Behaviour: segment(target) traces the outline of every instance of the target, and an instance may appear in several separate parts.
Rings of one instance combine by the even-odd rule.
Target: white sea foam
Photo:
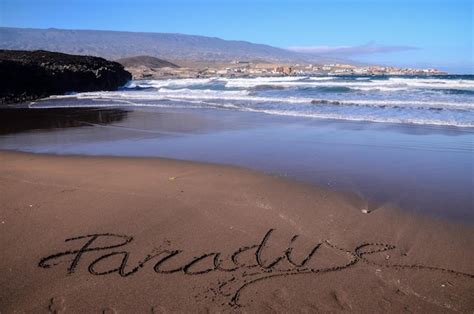
[[[450,89],[469,90],[474,91],[474,80],[458,79],[460,80],[446,79],[414,78],[391,77],[387,79],[373,79],[366,77],[359,77],[352,81],[342,80],[337,77],[330,76],[326,77],[269,77],[247,78],[213,78],[179,79],[155,80],[132,81],[127,87],[134,88],[138,86],[142,87],[165,88],[180,88],[200,86],[212,83],[222,83],[228,88],[251,89],[260,86],[272,86],[281,88],[308,87],[347,87],[354,90],[369,91],[375,90],[384,91],[396,91],[410,89]]]
[[[454,119],[439,119],[431,115],[419,117],[408,114],[401,114],[388,116],[384,115],[375,115],[374,113],[360,114],[356,114],[345,112],[341,113],[319,112],[313,112],[293,110],[271,109],[246,107],[241,105],[220,103],[215,103],[200,100],[196,101],[188,101],[185,103],[172,103],[162,104],[127,101],[126,105],[132,107],[142,107],[172,109],[210,109],[208,108],[234,110],[248,112],[260,113],[272,115],[307,118],[329,119],[353,121],[361,121],[385,123],[411,124],[426,125],[454,126],[457,127],[474,128],[474,121],[461,121]],[[67,108],[110,107],[117,107],[117,103],[111,104],[84,103],[80,104],[66,103],[58,105],[36,103],[30,106],[33,108]]]
[[[431,119],[423,118],[419,118],[411,116],[396,116],[390,117],[370,115],[353,115],[330,113],[324,113],[304,112],[280,110],[270,110],[266,109],[262,110],[248,108],[244,110],[246,111],[258,112],[273,115],[286,116],[299,117],[312,118],[357,121],[361,121],[385,123],[406,124],[431,125],[451,126],[471,128],[474,127],[474,122],[463,122],[452,120],[448,120],[432,118]]]
[[[182,79],[134,81],[127,86],[131,89],[109,92],[92,92],[50,97],[45,101],[39,101],[31,106],[44,108],[61,107],[139,107],[187,109],[208,108],[256,112],[275,115],[380,122],[449,125],[463,127],[474,127],[474,97],[469,93],[451,95],[430,89],[455,89],[474,90],[474,81],[461,79],[417,78],[405,78],[393,77],[386,79],[364,77],[353,80],[337,77],[269,77],[267,78],[238,78]],[[342,95],[337,92],[300,89],[285,89],[294,86],[348,87],[359,91]],[[284,89],[254,89],[255,86],[280,86]],[[135,87],[149,87],[146,89],[135,89]],[[382,94],[373,90],[387,92]]]
[[[452,89],[465,89],[474,90],[474,80],[466,80],[458,79],[460,80],[437,79],[404,78],[396,77],[391,77],[387,81],[397,84],[406,84],[407,86],[421,88],[439,88],[443,89],[447,88]]]
[[[179,87],[179,88],[199,85],[203,85],[208,84],[215,80],[216,79],[204,79],[199,78],[195,79],[178,79],[156,80],[144,80],[139,82],[139,86],[144,87],[152,87],[156,88],[169,87]]]
[[[321,77],[309,77],[309,80],[316,81],[328,81],[332,80],[337,79],[337,77],[329,76],[323,76]]]
[[[422,100],[388,100],[366,99],[320,99],[308,97],[273,97],[255,96],[246,90],[238,90],[234,91],[224,90],[198,89],[173,89],[162,88],[152,92],[143,91],[125,92],[92,92],[80,93],[72,95],[53,96],[48,99],[79,99],[119,101],[121,100],[142,101],[152,101],[175,100],[188,101],[195,100],[236,101],[244,104],[261,103],[277,103],[300,104],[329,105],[343,105],[352,106],[356,105],[371,106],[379,106],[413,108],[436,108],[443,109],[474,110],[474,104],[469,102],[442,101]]]
[[[400,78],[390,78],[387,80],[372,80],[350,81],[324,80],[313,81],[291,80],[285,80],[268,82],[264,82],[260,80],[252,79],[227,79],[225,86],[231,88],[253,88],[262,85],[266,85],[278,87],[347,87],[352,89],[369,91],[370,90],[393,91],[413,88],[434,89],[449,89],[474,90],[474,81],[468,80],[459,80],[455,81],[445,80],[438,80],[441,82],[431,82],[437,80],[410,79]]]

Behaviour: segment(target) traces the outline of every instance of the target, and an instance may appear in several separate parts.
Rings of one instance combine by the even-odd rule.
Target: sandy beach
[[[332,1],[328,0],[308,1],[104,1],[0,0],[0,314],[21,313],[364,313],[474,313],[474,61],[472,57],[472,1]]]
[[[22,312],[94,312],[115,313],[125,312],[164,313],[180,311],[207,312],[333,312],[344,311],[367,312],[472,312],[474,305],[474,232],[472,225],[415,215],[386,205],[366,214],[366,201],[355,194],[338,192],[235,167],[153,158],[55,156],[1,151],[0,156],[0,245],[2,252],[0,263],[0,309],[1,313]]]

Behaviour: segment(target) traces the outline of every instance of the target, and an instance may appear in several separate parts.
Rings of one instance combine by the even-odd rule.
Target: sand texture
[[[162,159],[95,157],[68,157],[0,152],[0,313],[23,312],[155,313],[184,312],[395,312],[474,312],[474,228],[470,225],[417,216],[389,207],[374,208],[370,213],[363,213],[368,202],[354,195],[315,187],[238,168]]]

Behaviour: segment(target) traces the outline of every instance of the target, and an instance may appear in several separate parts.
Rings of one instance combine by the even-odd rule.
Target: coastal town
[[[373,65],[369,66],[357,66],[349,64],[341,64],[337,63],[325,64],[283,64],[261,63],[256,63],[245,61],[232,61],[231,66],[221,69],[205,69],[204,74],[228,76],[235,76],[248,75],[252,76],[295,75],[307,76],[314,75],[422,75],[424,74],[431,75],[448,74],[436,69],[421,69],[403,68]]]
[[[349,64],[334,63],[328,64],[297,64],[275,63],[256,61],[244,61],[237,60],[227,63],[206,63],[202,64],[196,63],[190,64],[173,61],[180,66],[172,67],[161,67],[157,68],[148,66],[142,64],[133,66],[126,67],[133,75],[135,79],[168,78],[188,78],[211,77],[256,77],[279,76],[348,76],[352,75],[359,76],[408,75],[444,75],[448,73],[433,68],[425,69],[404,68],[389,66],[372,65],[360,66]]]

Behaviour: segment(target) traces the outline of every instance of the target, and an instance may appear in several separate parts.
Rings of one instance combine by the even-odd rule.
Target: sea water
[[[119,91],[82,93],[51,97],[49,101],[32,103],[30,107],[108,107],[146,107],[192,109],[205,108],[266,113],[270,115],[301,117],[312,119],[330,119],[386,123],[452,126],[474,128],[474,75],[445,75],[443,76],[345,76],[291,77],[225,78],[175,79],[133,81]]]

